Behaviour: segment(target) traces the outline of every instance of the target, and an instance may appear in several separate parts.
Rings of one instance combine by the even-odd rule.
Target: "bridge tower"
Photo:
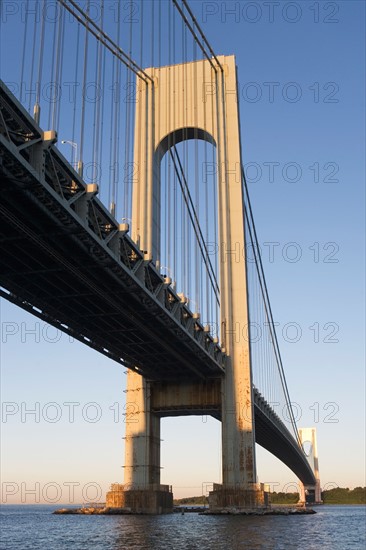
[[[321,490],[319,472],[318,456],[317,445],[316,428],[299,428],[299,434],[300,440],[305,454],[310,465],[314,473],[316,482],[315,485],[305,485],[300,481],[300,495],[299,502],[304,503],[308,502],[318,504],[322,504],[321,495]]]
[[[163,155],[174,145],[187,139],[199,138],[216,145],[217,164],[220,289],[221,343],[227,356],[225,376],[217,381],[189,380],[159,382],[146,380],[135,372],[129,370],[127,381],[127,404],[131,409],[126,421],[124,485],[108,494],[107,503],[130,506],[133,510],[155,513],[169,511],[168,486],[160,486],[160,415],[154,405],[162,400],[183,415],[192,413],[192,401],[196,406],[196,414],[204,414],[211,405],[219,406],[222,428],[222,485],[215,484],[209,498],[211,509],[263,507],[264,495],[257,481],[255,450],[254,415],[251,363],[248,328],[248,310],[244,223],[244,207],[236,66],[234,56],[220,56],[215,58],[159,68],[145,69],[151,80],[138,79],[134,144],[135,178],[133,194],[132,237],[148,259],[160,266],[160,165]]]

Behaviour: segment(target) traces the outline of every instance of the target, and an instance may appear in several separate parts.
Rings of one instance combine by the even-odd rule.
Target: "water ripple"
[[[1,510],[1,548],[8,550],[30,549],[35,550],[62,550],[66,549],[81,550],[146,550],[279,550],[361,550],[366,548],[366,506],[324,506],[317,508],[317,514],[308,516],[266,516],[262,517],[224,516],[205,516],[194,514],[159,516],[80,516],[71,515],[57,516],[51,514],[53,508],[48,506],[10,506],[2,505]]]

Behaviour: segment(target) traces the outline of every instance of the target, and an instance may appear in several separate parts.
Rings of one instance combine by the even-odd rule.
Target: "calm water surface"
[[[366,550],[366,506],[318,506],[316,515],[302,516],[233,517],[205,516],[191,513],[183,515],[175,514],[164,516],[95,516],[51,515],[55,507],[38,505],[18,506],[2,505],[1,510],[1,548],[8,550],[42,549],[49,550],[69,549],[82,550],[86,549],[105,550],[138,549],[165,550],[185,549],[224,550],[239,549],[298,550]]]

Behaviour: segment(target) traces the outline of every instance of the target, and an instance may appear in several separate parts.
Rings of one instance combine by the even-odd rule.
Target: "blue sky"
[[[364,353],[365,117],[365,4],[360,1],[334,2],[275,2],[271,18],[267,2],[194,2],[190,3],[216,54],[235,54],[238,68],[243,155],[271,300],[291,398],[299,407],[298,427],[317,426],[321,485],[329,483],[350,487],[365,484],[364,430],[365,402]],[[40,492],[52,482],[62,488],[62,501],[67,500],[67,482],[81,483],[75,490],[79,499],[87,483],[97,484],[104,494],[110,482],[123,480],[123,413],[126,376],[120,366],[47,326],[3,300],[1,304],[1,360],[2,400],[13,414],[2,418],[2,480],[15,483],[13,501],[32,501],[26,490],[39,482]],[[220,481],[220,423],[210,418],[181,418],[162,421],[162,482],[172,484],[176,497],[202,493],[202,484]],[[297,478],[264,450],[258,448],[258,473],[260,481],[271,482],[279,490]],[[34,407],[39,402],[39,423],[30,415],[21,418],[21,412]],[[2,31],[23,24],[14,18],[2,23]],[[71,402],[75,403],[75,422],[69,422]],[[87,498],[94,499],[92,485]],[[60,421],[51,422],[55,415],[61,415]],[[50,486],[48,498],[57,490]]]

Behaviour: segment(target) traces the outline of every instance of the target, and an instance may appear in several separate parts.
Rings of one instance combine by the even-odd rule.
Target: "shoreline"
[[[24,506],[25,507],[29,506],[50,507],[55,507],[58,505],[54,503],[48,503],[44,502],[40,503],[35,502],[31,503],[27,503],[23,502],[19,503],[13,503],[1,502],[0,507]],[[321,507],[328,506],[366,506],[366,503],[323,503],[320,505],[311,505],[314,506],[323,506]],[[283,504],[272,504],[276,507],[280,507],[285,506],[290,507],[293,505]],[[73,505],[70,503],[62,503],[59,505],[63,508]],[[176,507],[181,506],[195,506],[190,504],[185,505],[175,505]],[[77,504],[78,508],[82,508],[84,506],[81,504]]]
[[[200,515],[242,515],[246,516],[285,515],[303,515],[316,514],[316,511],[311,508],[291,506],[283,506],[264,509],[240,509],[234,508],[217,511],[211,511],[197,508],[184,510],[184,508],[174,510],[170,513],[175,514],[196,513]],[[126,508],[87,507],[83,508],[62,508],[51,512],[56,515],[150,515],[148,514],[133,512]]]

